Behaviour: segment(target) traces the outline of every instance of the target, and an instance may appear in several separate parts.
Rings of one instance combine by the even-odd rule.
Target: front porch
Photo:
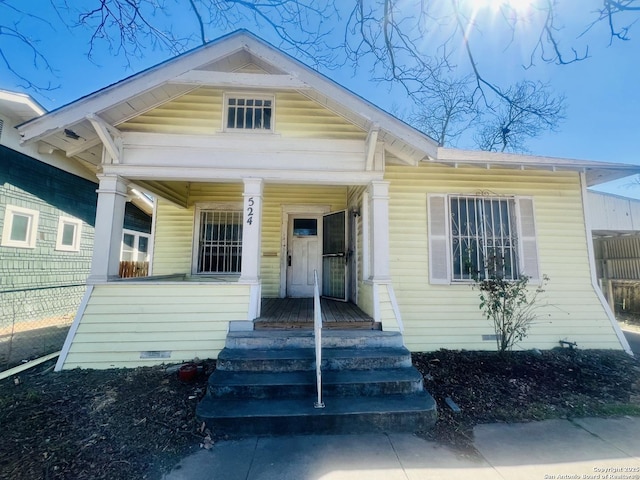
[[[254,322],[254,329],[313,329],[313,298],[262,298],[261,315]],[[321,305],[323,328],[328,329],[354,329],[381,330],[381,322],[375,322],[373,318],[364,312],[356,305],[350,302],[345,302],[322,298]]]

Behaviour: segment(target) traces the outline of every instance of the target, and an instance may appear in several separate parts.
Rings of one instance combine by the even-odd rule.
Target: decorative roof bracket
[[[103,163],[110,163],[117,164],[121,163],[122,153],[123,148],[122,135],[120,131],[95,114],[92,114],[85,117],[89,120],[103,144],[108,154],[111,158],[111,162],[106,162],[103,157]]]

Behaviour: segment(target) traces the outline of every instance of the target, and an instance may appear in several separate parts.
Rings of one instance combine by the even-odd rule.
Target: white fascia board
[[[38,117],[46,113],[46,110],[32,98],[26,94],[4,90],[0,90],[0,105],[4,107],[16,117],[22,121],[26,121],[34,117]]]
[[[440,147],[439,146],[436,157],[431,161],[443,163],[464,163],[471,164],[478,163],[484,166],[488,164],[495,165],[509,165],[554,168],[567,168],[579,170],[600,168],[605,169],[619,169],[640,170],[640,165],[618,163],[561,158],[520,154],[457,149]]]
[[[371,171],[352,172],[320,170],[299,171],[285,170],[261,170],[257,169],[249,171],[245,169],[213,169],[206,167],[178,167],[156,166],[139,166],[119,164],[115,165],[103,165],[103,174],[118,175],[131,180],[177,181],[198,182],[208,181],[223,182],[233,182],[240,181],[244,178],[261,178],[268,182],[311,184],[342,185],[368,185],[371,181],[383,180],[383,172]]]
[[[520,167],[521,170],[530,169],[536,169],[556,171],[573,171],[586,174],[588,187],[633,175],[640,174],[640,165],[559,158],[506,153],[452,149],[440,147],[438,151],[437,157],[428,161],[457,167],[461,165],[477,166],[483,168],[490,166],[501,166],[509,168]]]
[[[84,120],[88,115],[97,114],[136,95],[166,83],[172,79],[205,64],[213,62],[223,56],[231,54],[244,46],[237,35],[224,38],[218,42],[199,47],[111,85],[40,117],[18,126],[25,142],[32,142]]]

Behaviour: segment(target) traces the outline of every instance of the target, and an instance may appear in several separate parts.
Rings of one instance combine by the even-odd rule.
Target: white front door
[[[289,217],[289,226],[287,250],[287,297],[312,297],[314,286],[314,269],[320,274],[320,269],[322,252],[321,235],[322,224],[320,218],[316,216],[295,215]]]

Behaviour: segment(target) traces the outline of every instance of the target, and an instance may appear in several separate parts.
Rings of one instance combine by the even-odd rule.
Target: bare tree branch
[[[477,145],[480,149],[490,151],[503,151],[521,152],[526,151],[525,146],[526,140],[537,136],[544,131],[556,131],[559,123],[564,117],[564,97],[551,95],[548,85],[527,81],[517,83],[504,94],[511,100],[493,111],[485,112],[485,119],[481,120],[482,128],[477,132],[476,139]]]
[[[197,19],[197,22],[200,29],[200,36],[202,44],[206,43],[206,37],[204,28],[204,24],[201,16],[196,5],[195,6],[194,0],[189,0],[190,5]]]
[[[430,92],[421,96],[416,105],[416,111],[408,117],[408,122],[416,128],[422,131],[437,141],[439,146],[453,145],[461,135],[470,129],[472,124],[478,119],[480,113],[473,92],[473,80],[470,75],[461,79],[446,79],[433,82],[433,87]]]
[[[29,90],[33,90],[41,93],[58,88],[51,81],[44,83],[36,83],[31,80],[16,67],[15,68],[16,60],[10,57],[7,52],[12,52],[13,48],[5,46],[7,42],[11,45],[18,47],[26,48],[34,69],[43,69],[55,75],[53,68],[37,44],[38,41],[24,33],[19,21],[11,24],[2,24],[0,20],[0,52],[0,58],[8,71],[18,79],[21,87]],[[30,18],[42,24],[47,28],[54,29],[50,22],[37,15],[28,12],[24,12],[3,0],[0,3],[0,18],[2,18],[2,8],[6,8],[21,16]]]

